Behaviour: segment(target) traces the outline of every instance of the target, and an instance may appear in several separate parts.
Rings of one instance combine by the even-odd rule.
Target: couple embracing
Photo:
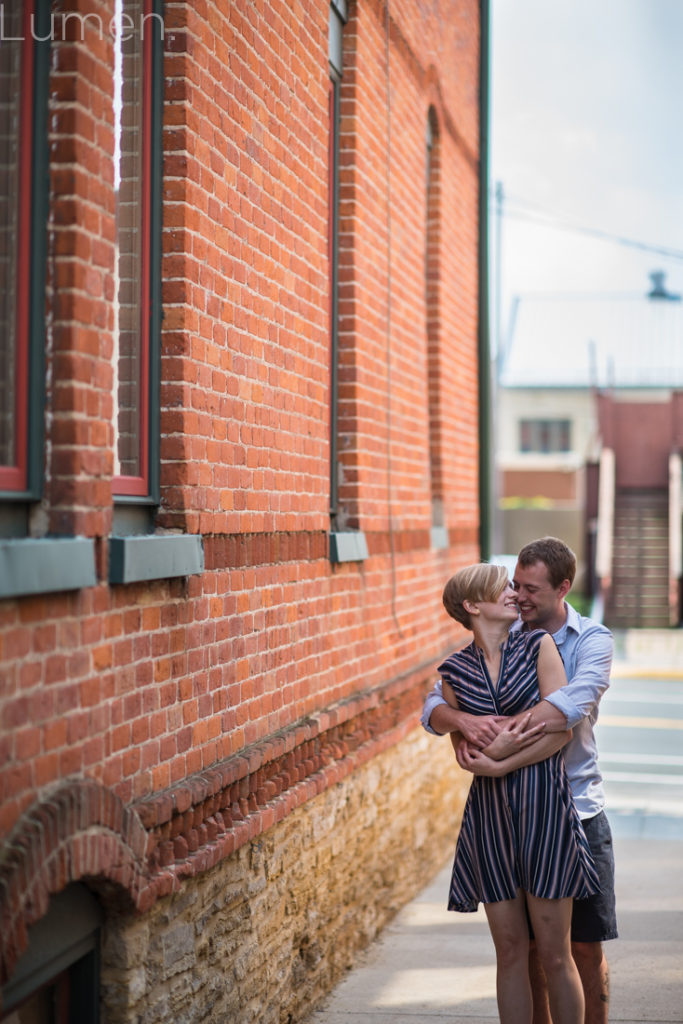
[[[616,937],[613,850],[593,732],[599,701],[609,682],[613,638],[604,626],[580,615],[564,600],[575,577],[576,560],[568,546],[552,537],[528,544],[520,553],[512,582],[503,566],[480,564],[461,569],[446,584],[443,599],[447,613],[474,633],[472,643],[450,656],[439,668],[441,679],[426,699],[421,722],[430,732],[451,734],[459,764],[474,775],[458,839],[449,896],[449,909],[471,913],[483,902],[497,956],[497,991],[500,1021],[509,1024],[607,1024],[608,972],[601,942]]]

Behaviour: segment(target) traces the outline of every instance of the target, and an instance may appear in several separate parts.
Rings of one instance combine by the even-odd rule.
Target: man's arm
[[[567,665],[568,684],[549,694],[532,709],[532,725],[545,720],[547,732],[563,731],[576,726],[586,717],[596,722],[599,701],[609,685],[613,651],[613,641],[611,633],[602,625],[596,623],[580,636],[574,649],[571,664]]]
[[[530,712],[521,712],[515,718],[521,719],[526,713],[531,715],[529,726],[534,726],[544,722],[545,728],[545,732],[554,734],[567,732],[568,726],[568,720],[564,713],[551,703],[550,698],[546,698],[535,705]],[[555,693],[550,696],[554,697]]]
[[[594,723],[597,719],[599,701],[609,685],[613,651],[613,638],[608,629],[600,624],[592,623],[579,637],[572,653],[570,662],[567,666],[568,686],[550,695],[545,699],[565,716],[568,725],[571,729],[586,717]]]

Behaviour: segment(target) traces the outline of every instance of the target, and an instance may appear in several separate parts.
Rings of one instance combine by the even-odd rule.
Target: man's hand
[[[470,743],[477,748],[482,749],[495,740],[498,735],[507,724],[514,724],[514,720],[504,716],[480,716],[458,711],[458,732]],[[459,740],[452,741],[455,748]],[[451,738],[455,734],[451,733]]]

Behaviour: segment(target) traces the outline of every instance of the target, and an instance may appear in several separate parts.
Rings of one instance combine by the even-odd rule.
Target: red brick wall
[[[127,888],[140,906],[189,871],[206,867],[348,769],[349,750],[367,758],[415,725],[421,698],[441,653],[460,639],[440,607],[441,587],[454,568],[478,558],[477,364],[478,2],[391,3],[389,76],[386,67],[386,8],[373,0],[350,4],[342,101],[341,452],[349,476],[341,492],[353,522],[365,531],[370,554],[365,562],[331,566],[326,552],[329,524],[328,9],[316,0],[219,4],[166,2],[163,217],[163,320],[161,374],[161,501],[156,526],[204,536],[205,572],[187,579],[118,586],[107,584],[107,542],[112,516],[114,220],[112,40],[59,41],[54,45],[50,89],[50,183],[46,496],[33,528],[96,538],[100,583],[88,591],[0,601],[0,838],[11,837],[11,884],[37,888],[52,840],[35,840],[36,806],[50,806],[54,787],[85,779],[114,802],[83,813],[82,821],[111,828],[121,806],[133,809],[149,832],[148,847],[130,871],[103,849],[81,873],[106,875]],[[439,299],[440,439],[449,552],[430,550],[429,432],[425,292],[425,133],[430,105],[439,121]],[[100,12],[107,24],[114,2],[83,1],[69,8]],[[47,887],[61,886],[72,877],[66,867]],[[289,804],[273,801],[302,784]]]
[[[383,5],[357,5],[344,37],[346,68],[342,89],[341,256],[341,403],[342,459],[348,484],[341,489],[341,500],[348,505],[351,523],[369,531],[386,531],[389,513],[395,529],[409,529],[430,523],[429,470],[424,446],[429,429],[424,251],[426,212],[425,168],[427,119],[430,103],[435,105],[439,127],[439,199],[443,225],[436,257],[439,269],[440,347],[435,360],[441,376],[443,422],[441,445],[447,522],[452,528],[472,520],[477,468],[476,419],[476,353],[477,137],[476,101],[477,31],[476,4],[462,4],[446,18],[438,5],[431,14],[402,8],[400,22],[391,19],[392,46],[388,76],[385,55],[386,12]],[[438,78],[432,62],[444,35],[457,35],[472,77],[467,79],[463,68],[449,80],[458,59],[440,65]],[[391,201],[389,216],[386,207],[387,186]],[[387,111],[387,80],[391,98]]]

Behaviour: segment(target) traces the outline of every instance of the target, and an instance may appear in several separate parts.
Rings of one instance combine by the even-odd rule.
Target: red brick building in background
[[[485,55],[486,8],[477,0],[195,0],[21,0],[3,6],[0,110],[4,140],[0,436],[0,912],[2,1007],[8,1020],[46,1020],[49,1000],[78,1021],[295,1021],[303,1019],[388,918],[438,868],[454,840],[463,788],[445,748],[422,734],[416,716],[439,659],[461,639],[441,609],[440,589],[455,567],[479,559],[479,381],[482,172],[480,92]]]

